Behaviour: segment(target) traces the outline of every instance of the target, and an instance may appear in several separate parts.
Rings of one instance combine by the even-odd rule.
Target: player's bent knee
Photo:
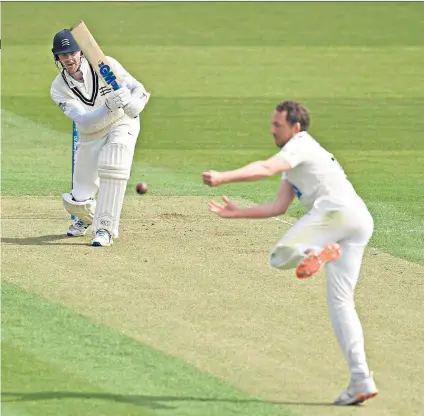
[[[79,218],[85,222],[91,224],[93,220],[96,206],[96,202],[94,199],[90,199],[81,202],[75,201],[70,193],[64,193],[62,196],[64,208],[70,215],[75,216]]]
[[[105,145],[101,150],[98,161],[98,174],[100,178],[109,179],[120,179],[129,180],[132,161],[132,155],[128,147],[120,143],[111,143]]]
[[[300,257],[298,251],[294,247],[282,244],[279,244],[272,249],[270,255],[269,261],[271,266],[275,268],[282,269],[291,269],[296,267],[300,261]]]

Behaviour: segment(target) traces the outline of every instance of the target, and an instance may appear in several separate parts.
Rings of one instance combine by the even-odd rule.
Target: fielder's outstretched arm
[[[210,186],[218,186],[224,184],[235,182],[257,181],[291,169],[291,166],[282,156],[276,155],[266,160],[253,162],[241,168],[234,170],[222,172],[213,171],[203,172],[203,182]]]
[[[231,201],[228,197],[224,196],[223,199],[226,205],[219,204],[214,201],[210,201],[208,205],[209,209],[222,217],[227,218],[254,219],[260,219],[273,217],[281,215],[285,213],[291,204],[295,196],[295,192],[290,183],[286,179],[280,183],[277,198],[273,201],[247,208],[240,208]]]

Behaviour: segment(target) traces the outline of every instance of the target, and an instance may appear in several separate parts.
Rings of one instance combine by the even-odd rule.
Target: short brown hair
[[[286,119],[291,126],[297,123],[300,123],[301,131],[307,131],[309,127],[310,123],[310,118],[309,111],[301,104],[297,102],[293,101],[284,101],[277,105],[276,111],[281,112],[286,111]]]

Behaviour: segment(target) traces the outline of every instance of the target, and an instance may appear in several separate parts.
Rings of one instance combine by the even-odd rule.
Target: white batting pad
[[[109,143],[103,147],[99,155],[98,170],[100,180],[99,189],[97,200],[97,207],[93,222],[92,232],[95,232],[100,229],[105,229],[116,239],[119,234],[119,226],[121,213],[127,184],[130,174],[130,170],[132,162],[132,152],[124,145],[120,143]]]
[[[132,162],[132,156],[130,151],[125,144],[112,142],[105,145],[100,152],[98,162],[98,173],[100,178],[119,179],[123,179],[128,180],[130,175],[130,170]]]
[[[75,201],[70,193],[62,193],[63,203],[64,207],[70,215],[75,216],[79,218],[88,224],[92,224],[96,207],[96,202],[93,198],[82,202]]]

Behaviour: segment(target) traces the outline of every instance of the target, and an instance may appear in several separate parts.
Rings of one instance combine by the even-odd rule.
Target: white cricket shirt
[[[80,68],[83,74],[83,81],[77,81],[70,76],[66,70],[62,70],[53,81],[50,92],[52,98],[65,114],[75,122],[81,138],[89,140],[103,137],[110,129],[114,125],[126,123],[129,119],[121,108],[115,112],[104,111],[105,116],[94,123],[87,125],[78,123],[80,116],[96,110],[100,111],[106,100],[107,96],[113,89],[105,86],[92,67],[84,57]],[[141,87],[145,90],[143,85],[128,73],[117,60],[111,57],[107,57],[112,67],[114,73],[121,79],[121,83],[126,85],[132,91],[136,88]]]
[[[310,135],[304,131],[297,134],[286,143],[278,154],[286,160],[293,168],[283,173],[282,180],[288,180],[295,191],[299,200],[307,209],[311,209],[315,201],[321,198],[339,202],[343,204],[350,202],[358,197],[351,183],[348,179],[343,169],[334,156],[326,150]]]

